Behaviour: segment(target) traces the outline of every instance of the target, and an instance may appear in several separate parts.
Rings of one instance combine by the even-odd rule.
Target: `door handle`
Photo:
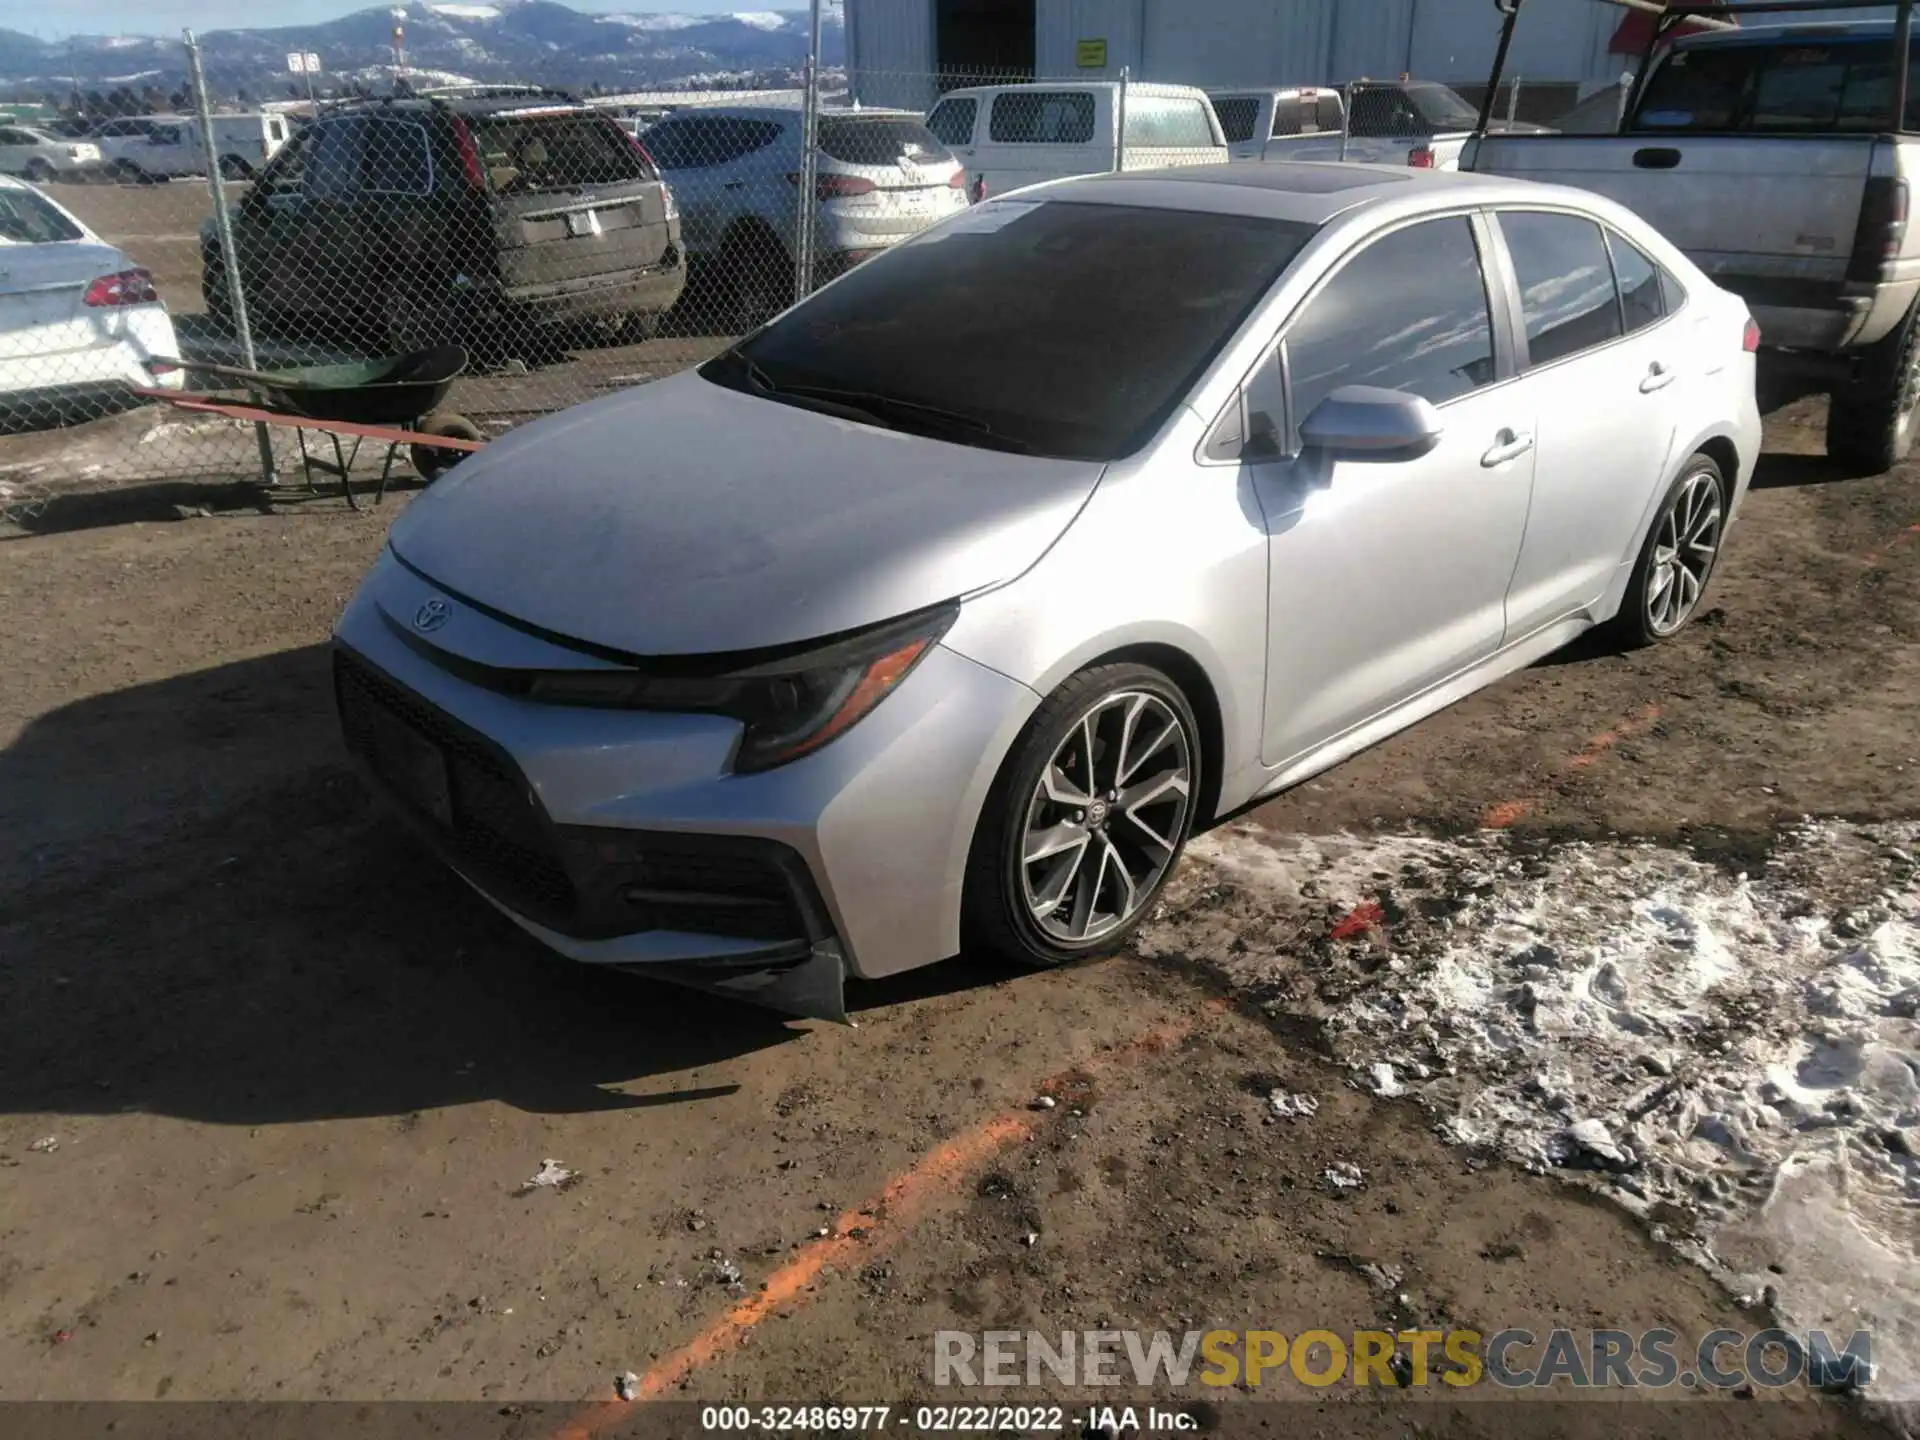
[[[1517,432],[1511,429],[1503,429],[1496,434],[1494,446],[1481,457],[1481,465],[1486,468],[1493,468],[1511,461],[1532,450],[1535,440],[1530,432]]]
[[[1674,169],[1681,164],[1682,152],[1676,148],[1654,147],[1637,150],[1632,157],[1632,162],[1637,168],[1648,169]]]
[[[736,181],[724,182],[723,188],[730,191],[739,189],[744,187],[745,182],[742,180],[734,180]]]
[[[1676,378],[1675,374],[1657,361],[1651,364],[1647,373],[1640,383],[1639,388],[1642,394],[1653,393],[1671,383]]]

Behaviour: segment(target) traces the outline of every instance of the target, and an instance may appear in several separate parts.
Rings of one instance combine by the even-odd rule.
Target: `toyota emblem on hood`
[[[443,627],[451,617],[451,607],[447,601],[436,597],[423,602],[417,610],[413,618],[414,627],[424,633],[431,633]]]

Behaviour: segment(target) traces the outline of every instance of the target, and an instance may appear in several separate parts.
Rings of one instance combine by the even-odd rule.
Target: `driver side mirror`
[[[1402,461],[1421,457],[1436,447],[1445,429],[1435,409],[1426,399],[1403,391],[1358,385],[1341,387],[1328,394],[1299,425],[1302,446],[1332,459],[1365,462]]]

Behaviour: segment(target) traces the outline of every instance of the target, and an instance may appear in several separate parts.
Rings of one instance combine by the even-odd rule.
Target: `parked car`
[[[1831,388],[1825,445],[1831,457],[1876,474],[1912,454],[1920,399],[1920,233],[1909,222],[1910,196],[1920,174],[1920,89],[1897,122],[1887,78],[1894,31],[1890,21],[1867,22],[1751,27],[1679,38],[1649,74],[1634,107],[1613,135],[1490,136],[1478,142],[1464,163],[1475,171],[1576,183],[1631,207],[1679,245],[1718,283],[1747,298],[1759,322],[1768,360]]]
[[[1209,95],[1233,161],[1338,159],[1345,118],[1340,92],[1331,88],[1287,87],[1276,89],[1212,90]]]
[[[633,335],[650,334],[685,286],[679,222],[672,195],[642,148],[610,118],[578,103],[516,97],[397,99],[329,109],[289,141],[230,212],[249,312],[270,327],[351,329],[399,352],[450,339],[479,343],[564,323],[591,322]],[[202,224],[203,293],[210,313],[226,312],[228,285],[214,221]]]
[[[1618,205],[1571,189],[1356,165],[1271,163],[1072,179],[989,200],[864,264],[703,366],[523,426],[469,459],[408,509],[337,627],[334,675],[349,748],[459,873],[533,934],[568,956],[699,983],[812,1015],[839,1015],[844,975],[884,976],[954,954],[965,936],[1023,962],[1056,963],[1117,947],[1152,904],[1192,829],[1303,779],[1603,624],[1626,644],[1670,639],[1695,615],[1760,450],[1749,313],[1650,227]]]
[[[1444,170],[1458,169],[1462,151],[1479,122],[1479,111],[1450,87],[1430,81],[1381,82],[1363,79],[1347,87],[1349,129],[1343,159]],[[1544,126],[1518,121],[1494,121],[1488,130],[1505,134],[1551,133]]]
[[[36,127],[9,123],[0,125],[0,173],[18,176],[37,184],[44,184],[57,179],[68,180],[84,178],[101,168],[100,148],[89,142],[66,139]]]
[[[692,283],[694,297],[720,312],[726,329],[747,330],[790,304],[795,292],[794,236],[798,233],[803,114],[797,106],[699,107],[680,111],[647,128],[640,137],[679,199],[689,258],[699,270]],[[961,166],[911,111],[830,112],[819,117],[815,189],[815,283],[822,283],[967,205]]]
[[[127,401],[129,385],[182,385],[179,372],[157,380],[144,367],[149,357],[178,355],[175,331],[148,271],[98,236],[64,208],[31,185],[0,176],[0,411],[12,423],[83,418]]]
[[[196,117],[164,116],[124,117],[104,122],[92,131],[108,169],[120,179],[134,183],[153,183],[184,176],[206,175],[208,167],[204,144]],[[290,130],[284,114],[218,114],[211,119],[220,174],[226,179],[245,179],[269,161],[289,138]]]
[[[1040,83],[962,88],[949,91],[928,114],[928,128],[955,153],[968,172],[971,192],[977,198],[1063,177],[1112,171],[1223,163],[1228,159],[1227,142],[1205,92],[1181,85],[1094,83]],[[1125,109],[1124,147],[1120,129],[1120,110]]]

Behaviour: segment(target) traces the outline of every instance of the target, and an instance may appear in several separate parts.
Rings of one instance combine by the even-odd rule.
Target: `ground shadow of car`
[[[235,1126],[391,1114],[490,1098],[543,1114],[627,1109],[698,1100],[733,1087],[683,1089],[656,1079],[804,1038],[807,1031],[769,1012],[554,957],[485,904],[406,832],[351,772],[336,733],[326,647],[313,645],[75,702],[31,722],[0,759],[0,946],[9,958],[8,1002],[0,1006],[0,1112],[112,1113],[130,1109]],[[871,1008],[1006,977],[1005,970],[962,963],[856,991],[854,1004]]]

